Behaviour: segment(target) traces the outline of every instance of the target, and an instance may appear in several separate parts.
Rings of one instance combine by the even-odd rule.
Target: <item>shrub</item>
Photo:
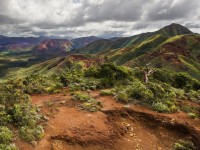
[[[5,111],[5,106],[0,104],[0,118],[1,122],[0,120],[0,125],[5,125],[10,122],[11,122],[11,115],[7,114],[6,109]]]
[[[111,79],[106,78],[102,78],[101,80],[100,78],[100,87],[108,88],[112,88],[115,84],[117,82]]]
[[[181,107],[181,110],[188,113],[193,112],[193,113],[197,112],[196,108],[195,108],[191,106],[185,105]]]
[[[115,95],[115,90],[113,89],[105,89],[107,90],[102,90],[100,91],[100,95],[105,96],[111,95]]]
[[[77,92],[73,93],[73,98],[76,100],[83,101],[81,102],[86,102],[91,100],[91,97],[87,94],[85,94],[80,92]]]
[[[177,141],[174,145],[174,149],[177,150],[195,150],[196,149],[194,145],[191,141],[181,140]]]
[[[18,148],[14,145],[16,144],[0,144],[0,150],[18,150]]]
[[[143,84],[139,81],[137,81],[133,82],[133,85],[131,86],[130,87],[127,91],[127,93],[129,93],[131,98],[139,100],[142,100],[147,102],[151,102],[151,101],[154,97],[154,96],[153,92],[146,87],[147,86]]]
[[[154,97],[159,98],[163,98],[163,97],[165,94],[166,93],[164,89],[161,85],[157,83],[149,82],[148,85],[148,89],[150,89],[154,95]]]
[[[173,83],[174,87],[178,88],[182,88],[183,90],[183,88],[187,90],[189,89],[193,89],[197,90],[198,86],[199,84],[200,86],[200,84],[197,80],[193,78],[189,75],[187,73],[181,72],[180,73],[176,73],[173,78],[174,78],[174,79]]]
[[[124,91],[125,92],[119,92],[116,96],[117,101],[124,102],[122,103],[127,103],[131,101],[131,99],[128,94]]]
[[[200,90],[197,91],[191,90],[187,93],[187,95],[190,100],[198,102],[200,99]]]
[[[198,114],[193,112],[189,112],[188,115],[190,118],[194,119],[198,119],[199,117],[199,115]]]
[[[25,90],[25,86],[24,86],[21,81],[9,81],[9,82],[2,86],[2,90],[0,94],[1,100],[1,104],[5,106],[5,110],[8,112],[13,109],[14,105],[17,104],[26,104],[30,102],[30,96],[26,94],[25,93],[24,88]]]
[[[157,69],[153,74],[152,78],[162,82],[172,84],[173,82],[173,78],[174,72],[172,70],[166,69]]]
[[[20,132],[20,137],[24,140],[28,142],[30,142],[42,139],[42,138],[44,135],[44,131],[42,127],[43,126],[36,126],[35,128],[31,128],[27,126],[23,126],[23,128],[22,126],[20,130],[19,134]]]
[[[107,63],[105,64],[104,64],[100,66],[99,75],[102,78],[106,78],[117,81],[120,80],[126,79],[131,77],[130,76],[132,75],[132,70],[130,68],[122,66],[116,66],[115,64],[111,63]]]
[[[100,110],[103,106],[101,102],[97,101],[88,95],[86,94],[84,94],[80,92],[75,92],[74,94],[74,98],[75,100],[79,100],[84,103],[80,105],[81,108],[88,111],[93,112]]]
[[[6,127],[4,126],[0,126],[0,143],[4,144],[8,144],[12,141],[13,135],[11,131]]]
[[[15,104],[13,109],[12,111],[13,115],[13,119],[16,124],[22,126],[27,126],[34,127],[39,119],[40,119],[40,115],[38,115],[36,111],[36,107],[35,107],[31,105],[21,104],[22,105]]]
[[[152,105],[153,109],[159,112],[170,112],[170,108],[165,104],[162,103],[162,102],[158,102]]]
[[[26,93],[31,94],[35,94],[48,93],[52,93],[56,90],[61,88],[63,86],[56,77],[52,76],[48,76],[36,74],[32,74],[34,75],[29,76],[24,79],[23,78],[23,83],[25,86],[24,90],[25,90]]]
[[[93,101],[85,102],[82,104],[81,103],[81,108],[88,111],[93,112],[101,110],[101,109],[103,106],[101,102],[95,100],[91,100]]]
[[[85,71],[84,75],[86,76],[84,77],[93,77],[98,78],[99,76],[99,69],[98,71],[97,67],[92,67],[94,66],[90,67],[86,70]]]

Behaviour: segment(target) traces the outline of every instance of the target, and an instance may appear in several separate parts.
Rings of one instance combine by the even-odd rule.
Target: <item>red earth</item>
[[[45,129],[45,137],[35,145],[28,144],[21,140],[17,140],[16,145],[22,150],[100,150],[104,149],[123,150],[172,150],[175,142],[180,139],[188,139],[193,141],[198,147],[200,144],[200,121],[189,118],[186,113],[180,112],[169,114],[158,113],[144,107],[133,104],[126,105],[116,102],[112,96],[100,96],[98,91],[91,91],[90,96],[103,103],[103,107],[101,111],[91,113],[79,109],[79,102],[72,100],[70,94],[65,95],[61,94],[43,95],[31,95],[32,103],[39,106],[42,114],[48,117],[48,121],[41,122]],[[199,105],[192,103],[191,105],[199,106]]]

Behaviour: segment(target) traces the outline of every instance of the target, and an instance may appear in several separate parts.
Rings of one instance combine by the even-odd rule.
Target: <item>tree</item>
[[[143,66],[141,65],[140,64],[138,60],[136,58],[136,64],[137,66],[140,70],[141,71],[144,73],[144,80],[145,84],[148,84],[149,78],[149,76],[153,74],[154,73],[156,69],[151,67],[150,68],[150,63],[146,63],[146,61],[144,58],[143,63],[144,65]]]

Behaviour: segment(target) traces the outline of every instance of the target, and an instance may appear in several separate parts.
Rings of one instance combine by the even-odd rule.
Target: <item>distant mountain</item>
[[[44,37],[12,37],[0,36],[0,50],[12,49],[17,48],[24,48],[31,47],[39,43],[44,39],[46,38]]]
[[[114,41],[124,38],[122,37],[111,37],[113,38],[109,38],[109,40]]]
[[[0,39],[5,38],[7,37],[5,36],[0,35]]]
[[[91,37],[84,37],[78,38],[71,40],[73,43],[73,48],[76,49],[81,48],[93,42],[101,39],[101,38],[93,36],[89,36]]]
[[[168,26],[165,26],[165,27],[155,32],[155,34],[160,34],[168,36],[172,36],[186,34],[190,34],[194,33],[187,28],[179,24],[176,24],[174,23]]]
[[[81,48],[84,47],[89,44],[95,41],[100,40],[100,38],[93,36],[90,37],[86,37],[78,38],[72,40],[64,39],[46,39],[40,42],[40,43],[33,49],[37,51],[36,52],[48,54],[56,54],[65,53],[71,51],[72,51],[77,48]]]
[[[25,43],[31,44],[33,45],[37,44],[44,39],[46,38],[44,37],[10,37],[0,36],[0,45],[16,44]]]
[[[149,32],[136,35],[129,37],[122,38],[114,40],[106,40],[108,41],[103,40],[99,40],[92,43],[82,48],[75,50],[76,53],[91,53],[96,54],[104,52],[115,49],[119,49],[125,47],[131,46],[142,42],[156,35],[160,34],[166,37],[170,37],[178,35],[189,34],[193,34],[190,30],[183,26],[178,24],[172,24],[170,25],[165,27],[161,29],[154,32]]]
[[[34,48],[40,52],[47,52],[47,51],[51,52],[55,51],[53,52],[66,52],[71,50],[73,45],[71,41],[67,39],[46,39],[42,41],[41,42],[41,43]]]

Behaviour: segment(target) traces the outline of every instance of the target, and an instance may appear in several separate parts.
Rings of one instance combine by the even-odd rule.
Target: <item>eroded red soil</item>
[[[43,95],[35,95],[31,97],[33,104],[40,106],[42,114],[48,117],[48,121],[43,122],[45,129],[45,137],[34,146],[18,140],[17,145],[23,150],[76,150],[100,150],[104,149],[125,150],[171,150],[175,141],[179,139],[190,139],[198,146],[200,139],[200,121],[189,118],[185,113],[181,112],[170,114],[163,114],[157,113],[149,109],[134,104],[124,105],[115,101],[112,96],[100,96],[98,90],[90,93],[91,96],[103,103],[103,107],[101,111],[93,113],[87,112],[79,109],[79,102],[71,100],[70,94],[64,96],[63,94]]]

